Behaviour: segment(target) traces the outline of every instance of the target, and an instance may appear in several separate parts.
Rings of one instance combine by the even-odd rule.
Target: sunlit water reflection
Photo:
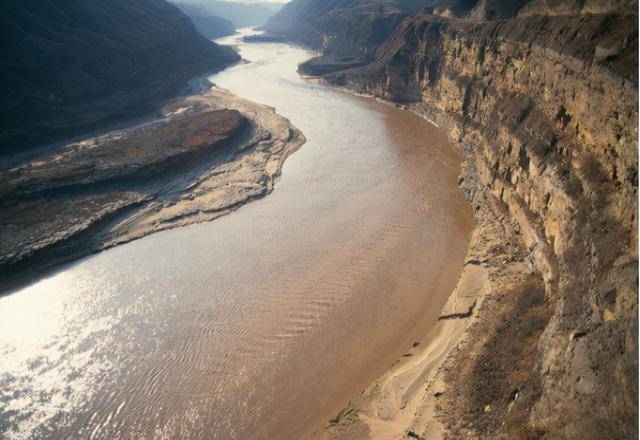
[[[412,339],[429,327],[455,283],[464,257],[471,215],[456,182],[461,158],[447,144],[444,134],[416,116],[367,99],[354,97],[305,81],[296,74],[297,64],[311,55],[304,50],[283,44],[251,44],[240,45],[241,54],[247,61],[211,78],[216,84],[250,100],[273,106],[305,133],[309,141],[285,163],[282,178],[271,195],[213,222],[159,233],[82,260],[14,294],[0,298],[0,432],[7,438],[240,438],[294,438],[327,418],[401,354]]]

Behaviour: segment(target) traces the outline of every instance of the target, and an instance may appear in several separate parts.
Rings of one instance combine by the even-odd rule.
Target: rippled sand
[[[211,78],[215,83],[244,98],[273,106],[305,134],[308,142],[283,165],[282,177],[271,195],[217,220],[156,234],[87,258],[22,291],[0,299],[0,431],[14,438],[239,438],[296,438],[323,423],[402,354],[433,322],[457,282],[473,217],[456,182],[462,158],[447,144],[446,135],[417,116],[368,99],[350,96],[300,79],[295,72],[298,63],[309,57],[309,52],[282,44],[254,44],[242,45],[242,56],[250,61]]]

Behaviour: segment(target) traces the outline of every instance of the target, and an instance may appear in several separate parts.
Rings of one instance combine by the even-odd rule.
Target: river
[[[224,42],[238,44],[245,62],[211,77],[213,83],[249,100],[273,106],[305,134],[308,142],[286,161],[273,193],[213,222],[166,231],[84,258],[25,288],[0,298],[0,438],[67,438],[294,439],[327,422],[345,402],[379,375],[431,326],[459,277],[473,220],[470,209],[456,183],[462,158],[448,143],[444,133],[416,115],[370,99],[353,96],[298,77],[296,66],[312,55],[306,50],[279,43],[240,43],[236,36]]]

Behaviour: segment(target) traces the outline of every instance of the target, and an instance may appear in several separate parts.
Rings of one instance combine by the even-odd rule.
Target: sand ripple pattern
[[[303,132],[308,142],[286,161],[273,194],[214,221],[155,234],[74,263],[58,273],[0,301],[0,437],[19,439],[87,438],[92,439],[298,439],[311,425],[324,423],[350,398],[376,377],[411,344],[412,335],[424,330],[425,318],[438,311],[457,280],[450,268],[463,262],[471,218],[462,194],[456,184],[460,157],[448,147],[445,135],[416,116],[373,101],[350,96],[298,78],[296,66],[311,54],[282,44],[244,44],[239,47],[248,64],[239,65],[212,78],[213,82],[249,100],[272,106]]]

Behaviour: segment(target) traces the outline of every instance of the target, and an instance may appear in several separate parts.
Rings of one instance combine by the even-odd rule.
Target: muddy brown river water
[[[324,424],[352,397],[404,353],[431,326],[460,274],[472,221],[471,211],[456,183],[462,157],[448,144],[444,133],[418,116],[366,98],[355,97],[299,78],[295,68],[312,54],[285,44],[253,43],[239,45],[245,62],[212,77],[214,83],[250,100],[271,105],[303,132],[309,141],[286,162],[274,193],[215,221],[164,232],[85,258],[15,293],[0,298],[0,438],[163,439],[295,439]]]

